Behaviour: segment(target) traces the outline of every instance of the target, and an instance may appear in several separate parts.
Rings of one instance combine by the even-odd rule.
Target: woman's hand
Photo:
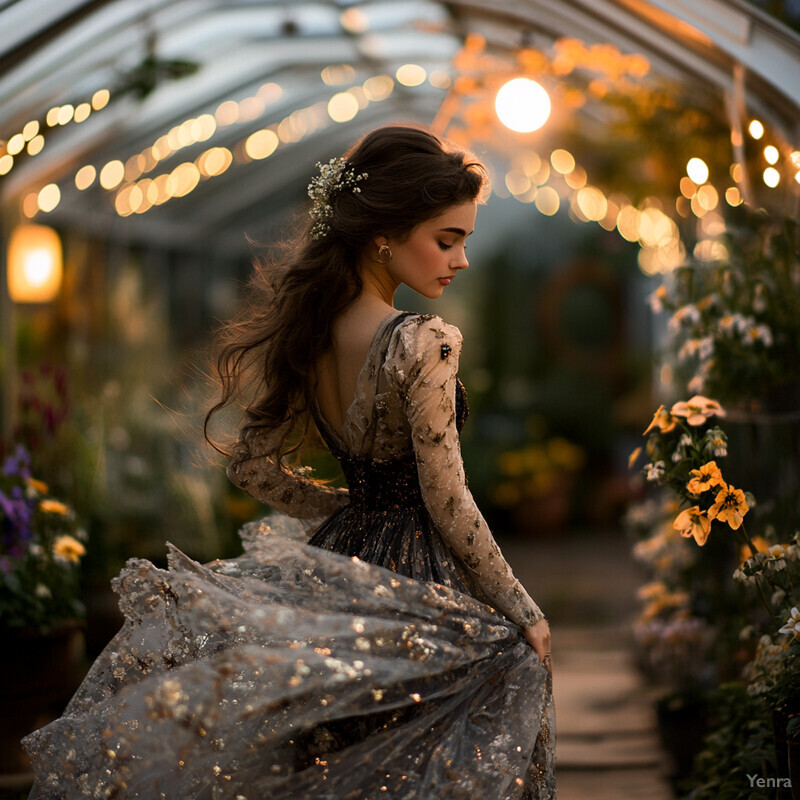
[[[543,618],[531,626],[524,628],[524,637],[533,648],[537,654],[542,664],[552,676],[551,649],[551,638],[549,625],[546,619]]]

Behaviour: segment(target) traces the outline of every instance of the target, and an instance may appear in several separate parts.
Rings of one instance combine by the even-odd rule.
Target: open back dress
[[[505,562],[467,486],[458,438],[468,413],[466,393],[457,375],[462,339],[459,330],[436,315],[394,311],[378,325],[340,435],[325,419],[312,397],[312,413],[320,433],[342,467],[349,488],[335,488],[315,481],[304,467],[287,468],[275,455],[283,429],[245,428],[227,471],[233,482],[274,509],[273,514],[243,529],[244,555],[201,565],[170,546],[168,569],[162,571],[146,560],[131,560],[114,583],[127,622],[100,655],[61,718],[24,739],[37,777],[31,798],[140,798],[148,800],[381,800],[385,798],[513,800],[555,798],[553,683],[521,631],[544,616]]]

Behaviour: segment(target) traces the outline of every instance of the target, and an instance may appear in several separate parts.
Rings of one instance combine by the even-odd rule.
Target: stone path
[[[635,591],[641,579],[629,557],[629,545],[621,534],[572,535],[527,542],[501,540],[501,547],[520,578],[549,616],[553,635],[554,691],[556,708],[558,800],[671,800],[673,796],[666,777],[671,766],[658,741],[652,700],[634,666],[630,621],[635,613]]]

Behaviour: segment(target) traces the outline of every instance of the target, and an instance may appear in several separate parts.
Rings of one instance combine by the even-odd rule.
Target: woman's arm
[[[434,315],[425,314],[410,318],[398,327],[387,363],[389,375],[393,376],[403,396],[416,456],[420,486],[426,507],[442,537],[466,566],[477,576],[483,592],[500,611],[524,628],[534,625],[545,616],[516,578],[501,552],[467,485],[455,417],[456,376],[462,343],[460,331]]]
[[[329,516],[349,502],[349,490],[342,488],[331,488],[305,475],[310,469],[306,467],[290,468],[279,463],[276,457],[278,445],[292,421],[288,421],[282,426],[270,429],[262,428],[249,428],[235,446],[226,474],[232,482],[258,500],[293,517],[304,519],[311,519]]]

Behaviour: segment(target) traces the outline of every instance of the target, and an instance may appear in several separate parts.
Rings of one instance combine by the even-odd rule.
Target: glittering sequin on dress
[[[204,800],[438,798],[544,800],[555,798],[552,682],[520,631],[542,615],[506,564],[468,490],[458,438],[468,413],[466,393],[457,375],[461,333],[434,315],[403,312],[386,318],[377,331],[339,435],[312,404],[319,432],[342,465],[349,489],[334,489],[271,458],[279,431],[250,433],[237,447],[228,473],[234,482],[278,511],[243,531],[245,555],[201,566],[172,547],[166,571],[134,559],[114,582],[127,623],[96,661],[62,718],[25,739],[37,779],[31,798],[159,798]]]

